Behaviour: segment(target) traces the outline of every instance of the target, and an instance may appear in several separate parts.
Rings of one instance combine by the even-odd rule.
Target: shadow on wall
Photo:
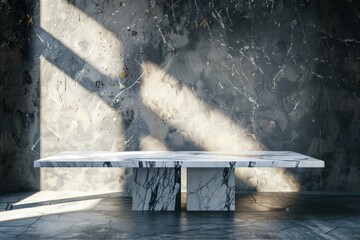
[[[1,1],[0,6],[0,20],[1,24],[0,31],[0,134],[0,192],[11,191],[22,191],[35,190],[39,188],[39,171],[33,168],[33,161],[40,157],[39,145],[32,147],[33,143],[39,138],[39,108],[40,98],[39,93],[38,70],[35,65],[37,61],[32,62],[33,48],[33,43],[31,39],[34,34],[34,4],[30,1]]]
[[[186,114],[192,110],[180,102],[178,112],[164,108],[171,102],[190,91],[198,102],[205,104],[207,111],[219,113],[227,118],[228,122],[235,125],[271,150],[293,150],[333,162],[322,176],[321,170],[247,169],[238,169],[244,181],[262,191],[293,190],[302,187],[303,191],[330,189],[344,190],[349,189],[356,190],[359,182],[359,152],[354,147],[360,136],[352,134],[351,140],[346,141],[348,134],[339,134],[331,129],[343,129],[345,124],[352,126],[352,131],[357,128],[356,120],[359,119],[359,110],[355,107],[360,99],[352,89],[358,89],[358,85],[351,86],[350,82],[356,83],[359,75],[354,64],[346,68],[326,53],[339,54],[352,63],[356,60],[353,55],[344,53],[343,48],[356,52],[357,36],[350,25],[352,21],[359,25],[356,15],[356,4],[340,5],[328,1],[310,2],[264,2],[260,4],[248,2],[241,3],[197,1],[193,3],[179,1],[174,4],[166,2],[149,3],[140,7],[134,2],[118,5],[105,3],[91,6],[82,1],[78,1],[73,4],[99,22],[104,27],[117,35],[124,45],[122,57],[124,64],[119,85],[125,87],[115,103],[120,103],[120,108],[130,102],[130,113],[135,112],[134,119],[126,130],[132,140],[138,126],[137,120],[142,116],[136,114],[138,92],[140,92],[140,101],[160,116],[165,124],[165,128],[156,130],[166,135],[161,141],[176,145],[171,140],[171,132],[179,132],[205,150],[243,149],[243,141],[231,141],[222,145],[221,138],[214,138],[218,145],[209,148],[203,139],[199,141],[177,125],[184,118],[183,127],[187,125]],[[156,93],[160,89],[164,89],[160,85],[144,83],[146,69],[140,63],[152,64],[164,73],[153,74],[163,76],[161,82],[164,86],[168,83],[177,95],[173,98],[159,97]],[[342,21],[332,22],[332,18],[327,15],[328,9],[340,16],[343,10],[351,16]],[[328,69],[322,69],[323,61],[327,61],[337,67],[332,72],[333,76],[328,76]],[[198,127],[208,133],[207,138],[214,136],[209,128],[202,126]],[[327,22],[337,29],[342,29],[329,34]],[[336,181],[329,173],[343,176],[343,181]],[[150,93],[141,88],[149,85],[154,86]],[[217,121],[211,126],[221,126],[223,122]],[[344,169],[350,161],[352,171]],[[332,45],[335,50],[326,45],[330,42],[337,42]],[[152,96],[151,100],[144,97],[144,93]],[[330,99],[344,99],[336,103]],[[343,152],[343,146],[347,146],[348,152]],[[165,90],[166,94],[170,94],[171,90]],[[143,81],[138,84],[139,76]],[[347,85],[340,79],[346,79]],[[187,111],[182,113],[184,105]],[[338,117],[344,115],[344,120]],[[145,121],[147,126],[152,124]]]
[[[50,50],[40,61],[41,70],[42,114],[42,138],[63,138],[58,132],[77,133],[84,124],[84,120],[75,120],[75,124],[53,126],[56,119],[62,118],[62,124],[66,123],[64,116],[78,115],[78,112],[84,111],[83,115],[90,115],[85,111],[90,111],[92,103],[99,103],[98,99],[99,95],[107,105],[103,108],[121,109],[122,124],[112,133],[118,138],[121,134],[120,126],[125,132],[124,149],[113,144],[111,150],[154,150],[154,146],[148,145],[149,139],[158,139],[155,149],[186,150],[225,150],[232,151],[236,150],[232,144],[236,142],[244,142],[242,149],[255,149],[255,145],[260,146],[233,122],[215,110],[210,109],[189,90],[185,90],[181,92],[169,88],[168,84],[163,82],[163,77],[166,73],[153,64],[142,63],[134,58],[137,68],[135,72],[136,81],[129,81],[127,76],[123,76],[126,82],[122,81],[112,74],[110,68],[117,72],[116,65],[104,70],[105,67],[94,66],[97,55],[93,56],[83,52],[67,38],[67,32],[66,25],[58,30],[50,27],[58,25],[56,19],[49,20],[48,16],[53,16],[53,11],[66,12],[70,14],[65,17],[70,22],[74,17],[82,19],[96,29],[97,27],[89,17],[75,9],[73,13],[68,9],[69,5],[65,4],[59,4],[57,9],[44,4],[41,5],[41,27],[51,33],[43,32],[39,39],[51,39],[55,46],[61,50],[56,49],[64,58],[59,59],[57,54]],[[42,173],[42,188],[58,187],[64,185],[57,175],[62,170],[44,169]],[[116,189],[112,184],[117,182],[111,181],[115,174],[123,176],[124,172],[113,170],[113,174],[107,179],[102,179],[94,184],[92,179],[83,184],[81,188],[87,190],[95,188]],[[102,51],[111,55],[104,55],[109,58],[109,64],[113,64],[111,59],[118,59],[116,54],[121,54],[116,49],[111,51],[102,48],[101,41],[96,39],[93,45],[86,46],[96,52]],[[42,146],[42,152],[46,155],[59,146],[57,142],[52,144],[47,141]],[[77,169],[72,178],[67,168],[61,177],[75,179],[84,178]],[[76,141],[97,147],[102,148],[110,143],[101,146],[96,146],[96,141],[89,144],[88,136],[83,135],[83,139],[76,139]],[[67,104],[71,108],[75,92],[79,103],[75,111],[66,109]],[[138,93],[137,83],[153,81],[153,84],[143,84],[144,90],[141,97]],[[121,45],[121,43],[113,38],[108,39],[104,36],[106,44]],[[158,97],[147,97],[146,95],[156,92],[163,98],[156,102],[152,102]],[[82,38],[81,45],[89,45],[89,38],[80,34]],[[98,29],[98,35],[113,35],[105,30]],[[103,120],[110,117],[105,117],[102,111],[98,125],[103,125]],[[86,105],[81,105],[80,96],[87,96]],[[171,100],[175,100],[178,94],[182,95],[172,104],[168,104]],[[87,94],[84,89],[91,93],[98,92],[96,96]],[[187,111],[184,105],[191,105],[195,105]],[[120,88],[120,92],[113,96],[116,88]],[[96,169],[96,176],[102,176],[98,169]],[[170,79],[174,84],[178,84],[176,79]],[[207,137],[217,134],[217,139]],[[72,79],[73,83],[67,83],[68,79]],[[79,144],[74,143],[75,147],[79,149]],[[151,71],[156,76],[149,76]],[[160,93],[157,88],[164,88]],[[143,68],[141,76],[139,67]],[[94,171],[93,169],[87,169],[83,171]],[[178,118],[175,122],[170,119]],[[143,101],[148,101],[145,105]],[[183,109],[185,113],[180,113]],[[85,172],[85,177],[89,174]],[[110,122],[109,126],[114,125]],[[105,185],[100,187],[101,183]],[[110,171],[106,169],[102,171]]]
[[[340,129],[337,119],[333,119],[331,109],[351,103],[346,112],[353,111],[353,119],[343,120],[353,127],[359,113],[354,106],[357,100],[341,89],[333,90],[337,80],[330,84],[329,78],[319,66],[324,61],[334,61],[321,50],[332,36],[324,34],[318,13],[326,10],[330,4],[320,2],[244,2],[240,3],[227,1],[179,1],[172,3],[167,1],[140,3],[134,1],[91,3],[84,1],[63,1],[58,3],[42,0],[35,24],[36,36],[32,46],[41,57],[41,157],[65,150],[111,150],[116,151],[149,150],[186,150],[229,151],[269,149],[274,150],[293,150],[326,160],[328,167],[323,175],[321,170],[237,169],[237,190],[280,191],[315,190],[348,189],[345,178],[350,175],[353,183],[360,182],[356,160],[352,161],[353,170],[349,173],[336,171],[347,165],[337,159],[355,159],[360,155],[355,151],[348,154],[340,150],[346,143],[341,140],[346,134],[336,134],[327,123],[335,123],[335,129]],[[72,187],[75,178],[85,190],[90,187],[111,188],[115,191],[128,190],[127,181],[132,173],[121,169],[107,170],[108,174],[97,174],[97,169],[69,169],[44,170],[41,177],[44,189],[64,189]],[[343,177],[341,186],[333,181],[330,173]],[[346,96],[341,103],[331,102],[331,96],[336,99],[340,96]],[[354,43],[338,41],[347,46]],[[328,18],[321,15],[325,23]],[[336,74],[341,72],[339,65]]]
[[[287,71],[281,69],[274,73],[255,63],[253,54],[259,54],[259,50],[250,51],[241,43],[237,46],[230,47],[238,37],[231,29],[238,30],[232,24],[238,24],[240,28],[245,28],[247,23],[230,23],[236,14],[228,12],[227,22],[231,26],[225,30],[219,12],[222,6],[205,6],[204,11],[218,16],[206,23],[204,28],[199,27],[201,18],[190,23],[191,16],[184,15],[184,19],[171,18],[166,14],[176,6],[171,6],[162,14],[158,6],[140,6],[130,2],[127,8],[134,11],[127,11],[121,6],[112,6],[116,3],[105,3],[98,5],[77,1],[72,5],[64,2],[54,5],[50,2],[41,1],[41,28],[45,31],[41,35],[42,39],[50,40],[55,48],[43,52],[44,60],[42,72],[55,66],[64,73],[54,74],[53,69],[43,75],[43,79],[50,80],[47,76],[52,75],[57,86],[42,86],[42,102],[42,116],[43,132],[49,131],[48,137],[59,135],[60,129],[50,130],[52,123],[51,117],[58,119],[49,109],[56,109],[55,104],[63,117],[67,103],[61,99],[68,97],[69,105],[78,97],[79,107],[70,111],[66,115],[78,115],[82,110],[84,116],[88,116],[92,108],[84,109],[79,96],[85,96],[66,83],[66,79],[72,79],[74,88],[79,85],[92,94],[91,102],[98,102],[95,97],[100,97],[112,113],[108,116],[100,110],[101,117],[95,126],[104,125],[103,120],[108,120],[107,128],[117,123],[116,111],[120,112],[122,124],[113,133],[119,141],[97,146],[97,141],[89,142],[86,129],[82,133],[83,139],[75,139],[88,144],[87,149],[91,148],[113,150],[153,150],[154,145],[149,149],[143,149],[150,144],[142,144],[143,139],[156,138],[158,143],[157,149],[223,151],[260,150],[265,148],[256,138],[265,134],[265,139],[273,133],[284,132],[287,128],[288,120],[281,107],[275,105],[269,108],[274,100],[265,85],[258,95],[259,82],[270,82],[275,90],[280,77],[296,70],[285,64],[293,57],[290,45],[286,52],[268,59],[275,61],[283,61],[283,68],[288,67]],[[250,184],[246,189],[296,191],[298,187],[294,178],[284,170],[274,169],[258,169],[249,171],[238,169],[238,176],[249,181],[239,186]],[[69,117],[69,126],[63,125],[70,133],[79,131],[85,123],[81,120]],[[49,179],[54,178],[54,186],[59,184],[51,170],[45,170],[44,181],[49,187]],[[43,153],[49,154],[59,146],[56,142],[51,149],[42,146]],[[75,142],[69,142],[67,148],[79,147]],[[257,44],[252,37],[248,38],[250,46]],[[60,101],[53,100],[57,90]],[[64,82],[57,80],[64,74]],[[105,131],[97,139],[104,139]],[[185,4],[180,7],[185,10],[189,7]],[[80,93],[71,96],[68,91]],[[259,94],[265,94],[265,99],[259,98]],[[54,12],[62,12],[58,16],[54,17]],[[263,75],[263,79],[258,79],[257,75]],[[115,122],[109,121],[111,114]],[[264,181],[258,181],[259,175]],[[197,10],[190,14],[197,15]],[[121,19],[115,17],[119,13]],[[137,19],[140,15],[145,19]],[[138,35],[139,28],[143,31]]]

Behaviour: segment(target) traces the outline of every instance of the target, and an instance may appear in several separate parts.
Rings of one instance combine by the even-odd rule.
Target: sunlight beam
[[[167,66],[163,69],[153,63],[147,62],[143,63],[145,74],[141,81],[141,92],[142,102],[154,112],[162,119],[178,129],[184,137],[191,140],[198,146],[206,151],[214,151],[235,152],[244,151],[267,150],[262,144],[251,136],[248,132],[228,117],[216,110],[211,108],[204,102],[195,96],[191,90],[166,72]],[[294,177],[288,172],[281,168],[236,168],[237,182],[237,186],[244,184],[251,190],[255,189],[258,191],[283,191],[290,192],[299,190],[299,185]]]
[[[40,124],[40,139],[36,142],[40,142],[40,157],[46,157],[62,151],[74,151],[78,150],[97,151],[122,151],[124,148],[124,136],[121,124],[121,119],[119,113],[100,98],[96,91],[91,93],[54,65],[41,56],[40,59],[40,73],[41,97],[40,115],[41,119]],[[120,177],[125,174],[125,170],[121,168],[111,169],[104,168],[98,169],[90,169],[86,168],[76,169],[45,168],[41,170],[40,186],[42,190],[69,190],[90,191],[100,189],[104,191],[124,191],[126,177]]]
[[[121,59],[122,49],[122,44],[115,34],[108,30],[91,17],[87,15],[76,7],[67,1],[60,1],[40,0],[40,26],[51,35],[80,57],[96,68],[101,73],[107,76],[112,77],[117,76],[123,67],[123,63]]]
[[[154,64],[147,62],[145,66],[147,74],[143,78],[141,82],[141,94],[143,103],[156,113],[161,118],[177,128],[187,138],[192,140],[200,147],[208,151],[216,151],[237,152],[243,150],[262,150],[264,147],[236,123],[220,112],[207,106],[202,100],[198,99],[190,89],[171,76]]]
[[[28,218],[38,217],[46,215],[50,215],[66,213],[70,213],[78,211],[82,211],[91,209],[96,206],[101,202],[101,199],[92,199],[88,200],[74,201],[68,203],[52,204],[47,205],[43,206],[38,206],[29,208],[21,209],[17,209],[9,211],[2,212],[0,215],[0,222],[3,222],[23,219]]]

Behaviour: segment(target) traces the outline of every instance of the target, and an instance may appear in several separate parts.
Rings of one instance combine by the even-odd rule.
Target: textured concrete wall
[[[1,77],[6,81],[1,85],[4,122],[1,129],[2,148],[1,189],[16,190],[27,188],[37,188],[39,183],[42,189],[105,190],[129,191],[132,171],[123,169],[47,169],[41,171],[40,179],[30,163],[36,158],[67,150],[108,150],[121,151],[144,150],[199,150],[236,152],[242,150],[292,150],[325,160],[326,169],[237,169],[237,190],[280,191],[360,191],[360,126],[359,122],[360,100],[360,27],[360,5],[355,1],[340,3],[336,1],[144,1],[60,1],[42,0],[28,3],[32,21],[19,23],[26,29],[29,41],[15,44],[15,48],[5,44],[1,49]],[[21,14],[21,9],[8,9],[5,3],[1,12]],[[5,24],[10,30],[18,27],[15,20],[13,25]],[[7,42],[8,35],[3,35],[1,40]],[[15,64],[19,58],[23,64]]]
[[[4,191],[33,190],[39,188],[39,172],[32,167],[34,159],[39,158],[39,146],[32,147],[39,137],[39,106],[40,100],[39,89],[39,75],[38,62],[33,55],[34,23],[33,13],[35,6],[32,2],[18,0],[20,1],[1,1],[0,6],[0,110],[0,192]]]

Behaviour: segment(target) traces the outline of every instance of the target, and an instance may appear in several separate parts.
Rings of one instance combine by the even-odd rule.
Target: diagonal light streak
[[[148,73],[143,77],[141,87],[141,94],[144,104],[172,125],[177,127],[186,136],[205,150],[212,151],[226,151],[231,152],[243,150],[259,150],[264,148],[258,141],[249,136],[247,132],[230,119],[214,109],[210,109],[207,104],[197,98],[187,86],[181,85],[177,80],[154,64],[148,62],[144,64]]]
[[[113,98],[109,96],[95,96],[103,99],[108,105],[107,107],[111,106],[112,100],[116,100],[121,94],[130,89],[141,80],[140,96],[142,100],[138,108],[148,108],[171,126],[177,128],[183,137],[192,141],[203,150],[236,152],[243,150],[257,150],[264,149],[263,145],[249,134],[245,129],[225,115],[215,109],[211,109],[207,104],[201,100],[185,85],[181,85],[179,81],[155,64],[149,63],[142,63],[143,72],[137,80],[127,88],[122,90]],[[123,47],[120,41],[114,33],[108,30],[100,23],[67,1],[57,1],[41,0],[41,18],[40,23],[42,28],[78,58],[96,69],[101,77],[116,78],[123,67],[122,56]],[[47,116],[50,112],[44,111],[41,115]],[[84,110],[80,115],[87,115]],[[165,144],[166,139],[160,139]],[[84,89],[90,91],[89,87]],[[54,102],[54,99],[47,99]],[[85,124],[85,128],[90,126]],[[41,148],[44,152],[46,148]],[[77,129],[73,127],[74,132]]]
[[[95,20],[67,1],[62,1],[40,0],[40,26],[47,32],[80,57],[92,65],[96,67],[98,71],[107,76],[114,77],[118,75],[123,66],[121,58],[122,50],[122,46],[121,42],[114,33],[106,29]]]

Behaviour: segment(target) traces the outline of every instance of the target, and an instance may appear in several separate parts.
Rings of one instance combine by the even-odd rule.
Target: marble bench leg
[[[165,211],[171,211],[180,210],[181,204],[180,202],[181,198],[180,185],[181,187],[181,177],[180,168],[134,168],[134,177],[132,193],[132,210]]]
[[[234,168],[187,168],[187,211],[235,211],[235,173]]]

